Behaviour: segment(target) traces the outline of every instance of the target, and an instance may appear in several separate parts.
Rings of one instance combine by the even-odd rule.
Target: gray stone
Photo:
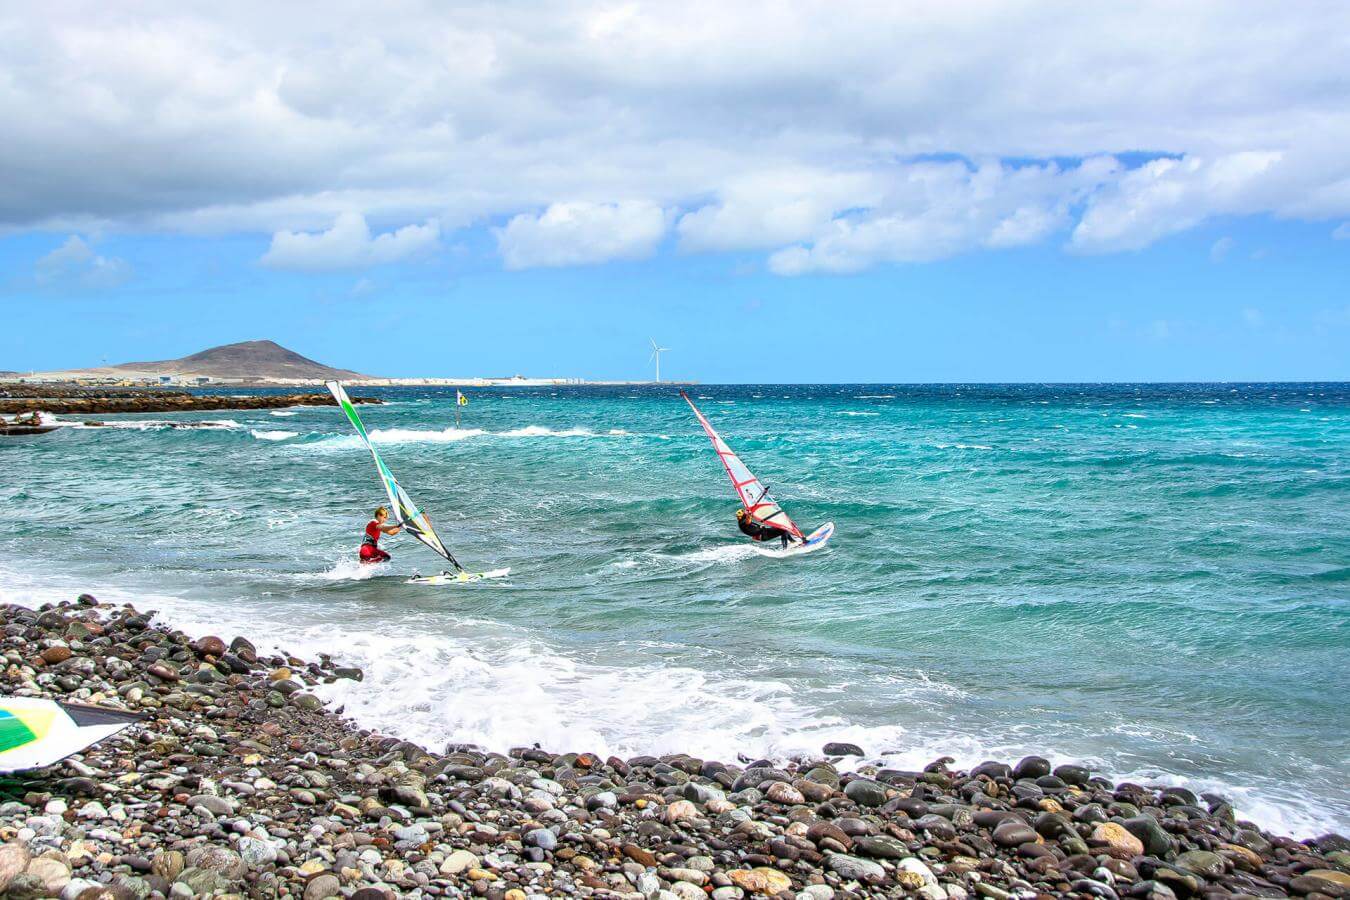
[[[860,836],[853,839],[853,849],[864,856],[891,859],[902,859],[911,855],[910,851],[904,842],[890,836]]]
[[[827,855],[826,863],[828,867],[846,879],[885,878],[885,870],[881,865],[875,862],[857,857],[836,853]]]
[[[183,870],[175,882],[175,887],[182,886],[190,892],[188,896],[230,892],[233,881],[218,871],[195,867],[190,867]]]
[[[338,877],[330,873],[323,873],[312,877],[306,885],[303,895],[304,900],[324,900],[339,895],[341,886]]]
[[[1147,815],[1142,815],[1123,820],[1121,824],[1135,837],[1143,843],[1145,851],[1148,855],[1164,859],[1172,852],[1173,846],[1172,838],[1162,827],[1154,817]]]
[[[234,812],[234,804],[226,798],[208,794],[203,794],[190,797],[187,803],[189,808],[202,807],[215,816],[228,816]]]
[[[193,848],[186,855],[186,865],[190,868],[195,868],[218,873],[228,880],[233,881],[243,876],[245,869],[245,864],[238,853],[226,847],[208,844]],[[178,880],[182,880],[181,874]]]
[[[257,870],[276,862],[278,855],[277,850],[271,844],[266,841],[246,836],[240,839],[238,846],[238,851],[247,868],[251,870]]]
[[[878,807],[884,805],[888,799],[885,786],[878,782],[866,779],[854,779],[848,783],[844,789],[845,796],[862,806]]]

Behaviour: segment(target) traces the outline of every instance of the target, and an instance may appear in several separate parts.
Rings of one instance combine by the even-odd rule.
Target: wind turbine
[[[670,348],[666,348],[658,346],[654,339],[650,339],[653,350],[652,355],[648,362],[654,361],[656,368],[656,383],[661,383],[660,368],[660,354],[663,352],[669,352]]]

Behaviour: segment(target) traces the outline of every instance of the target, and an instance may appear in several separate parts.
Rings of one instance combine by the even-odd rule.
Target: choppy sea
[[[361,723],[432,745],[456,742],[626,754],[682,751],[720,759],[816,752],[827,739],[857,742],[874,758],[910,768],[949,754],[963,764],[1036,752],[1123,778],[1226,792],[1245,817],[1299,837],[1350,826],[1350,384],[702,386],[692,390],[702,409],[804,529],[833,519],[839,530],[827,551],[786,561],[760,557],[736,533],[731,487],[696,422],[672,388],[475,389],[456,429],[452,389],[357,389],[388,402],[360,409],[385,460],[470,568],[512,567],[509,580],[463,587],[407,586],[408,573],[438,571],[438,559],[406,535],[385,540],[395,559],[373,570],[354,563],[361,530],[383,495],[368,455],[336,408],[100,418],[116,427],[65,429],[40,438],[0,439],[0,600],[34,604],[87,592],[159,610],[168,622],[230,638],[237,632],[302,655],[326,651],[365,669],[366,680],[327,689]],[[212,428],[172,429],[169,422],[216,422]]]

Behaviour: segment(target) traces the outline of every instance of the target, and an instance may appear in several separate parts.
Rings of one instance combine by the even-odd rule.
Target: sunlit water
[[[452,390],[358,390],[393,402],[361,410],[387,461],[470,568],[512,567],[507,581],[436,589],[403,584],[408,573],[437,571],[439,560],[406,535],[385,540],[395,561],[375,570],[354,564],[361,529],[383,497],[368,456],[336,408],[140,417],[137,427],[79,429],[0,443],[4,526],[0,540],[0,598],[30,604],[90,592],[160,610],[169,622],[230,637],[239,632],[301,654],[326,650],[366,669],[367,680],[328,691],[364,724],[434,745],[463,740],[498,749],[538,742],[549,748],[623,753],[685,751],[712,758],[816,752],[825,740],[850,740],[903,767],[951,754],[962,764],[1038,752],[1132,778],[1223,790],[1257,822],[1301,835],[1349,828],[1350,385],[1217,386],[869,386],[696,388],[703,409],[805,529],[833,519],[839,531],[827,551],[787,561],[757,556],[736,533],[729,484],[694,419],[672,389],[476,390],[456,430]],[[168,421],[216,421],[214,429],[167,430]]]

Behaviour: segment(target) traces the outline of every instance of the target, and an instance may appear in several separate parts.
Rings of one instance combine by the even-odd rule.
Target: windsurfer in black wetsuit
[[[756,542],[767,542],[776,538],[781,539],[782,548],[788,547],[791,539],[789,533],[784,529],[762,523],[751,517],[745,508],[739,508],[736,514],[739,530]]]

